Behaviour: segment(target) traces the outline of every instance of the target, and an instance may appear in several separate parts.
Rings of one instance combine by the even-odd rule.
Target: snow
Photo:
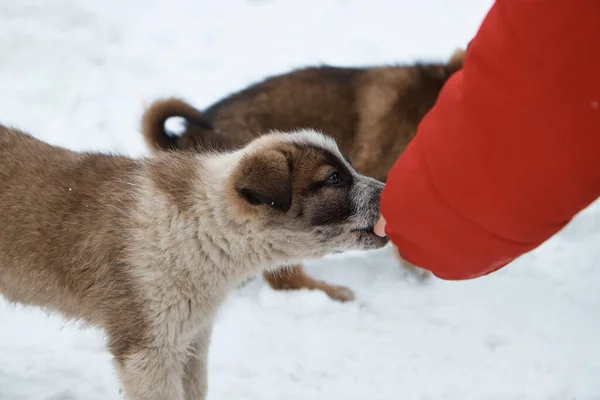
[[[274,292],[260,278],[235,291],[219,313],[210,352],[209,399],[349,399],[392,400],[399,399],[600,399],[600,347],[596,339],[600,331],[600,268],[595,264],[600,258],[600,207],[595,204],[576,218],[564,231],[535,251],[493,275],[468,282],[415,281],[398,267],[389,249],[368,253],[353,253],[308,264],[309,272],[318,278],[352,287],[358,297],[353,303],[335,303],[319,292]],[[138,131],[142,104],[162,96],[179,95],[201,107],[268,75],[313,64],[362,65],[448,58],[455,48],[466,46],[491,4],[491,0],[388,0],[303,0],[140,1],[0,0],[0,121],[25,129],[43,140],[70,148],[120,152],[136,156],[147,154]],[[0,300],[0,400],[115,400],[121,397],[102,333]]]

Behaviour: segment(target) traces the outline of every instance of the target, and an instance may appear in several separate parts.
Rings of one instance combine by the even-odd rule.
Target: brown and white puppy
[[[348,155],[357,171],[384,182],[388,172],[415,134],[418,124],[434,104],[442,87],[450,76],[462,66],[465,51],[457,50],[447,63],[435,63],[367,68],[316,67],[297,70],[269,78],[225,98],[201,112],[185,102],[177,99],[160,100],[152,104],[143,117],[143,134],[151,150],[184,149],[202,151],[209,149],[224,150],[241,147],[258,135],[274,130],[291,130],[301,128],[313,128],[334,138],[344,153]],[[320,289],[336,300],[345,301],[353,299],[352,290],[318,281],[307,275],[299,263],[284,273],[266,272],[264,277],[274,289]],[[187,125],[181,137],[165,132],[165,122],[172,117],[183,117]],[[402,266],[420,278],[427,278],[429,273],[400,260]]]
[[[380,182],[357,173],[343,158],[333,140],[309,130],[289,134],[275,133],[258,138],[238,150],[218,153],[162,152],[142,161],[114,155],[74,152],[46,144],[22,132],[0,126],[0,293],[9,301],[35,306],[104,328],[127,399],[162,400],[204,399],[207,389],[206,359],[213,317],[229,288],[262,271],[350,249],[377,249],[388,243],[371,232],[379,212]]]

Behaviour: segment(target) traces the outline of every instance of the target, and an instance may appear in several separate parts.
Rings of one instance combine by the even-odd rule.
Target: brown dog
[[[143,117],[143,134],[150,148],[155,151],[169,149],[221,150],[241,147],[256,136],[274,130],[289,130],[301,128],[312,128],[333,137],[358,172],[384,182],[388,172],[413,137],[422,118],[433,106],[442,87],[450,75],[462,67],[464,51],[458,49],[447,63],[435,63],[393,67],[359,68],[320,67],[303,69],[267,79],[220,101],[201,112],[190,105],[178,99],[170,99],[154,102]],[[265,273],[264,277],[274,289],[320,289],[336,300],[345,301],[353,299],[352,291],[344,287],[334,286],[316,280],[306,274],[301,265],[296,265],[285,274]],[[165,122],[171,117],[183,117],[187,123],[185,131],[181,136],[169,135],[165,129]],[[402,261],[403,266],[421,278],[427,277],[428,273]]]
[[[383,184],[359,174],[344,160],[334,141],[310,130],[290,134],[274,133],[257,139],[238,150],[218,153],[162,152],[144,160],[90,153],[78,153],[49,145],[26,134],[0,125],[0,292],[8,301],[37,306],[104,328],[127,399],[152,400],[197,400],[206,397],[206,360],[214,314],[232,286],[257,273],[308,258],[319,258],[331,252],[380,248],[388,242],[371,231],[379,215],[379,198]]]

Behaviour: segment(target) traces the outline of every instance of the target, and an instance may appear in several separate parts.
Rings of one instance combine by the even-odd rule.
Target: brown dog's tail
[[[157,100],[147,108],[142,118],[142,131],[146,144],[153,150],[157,150],[180,149],[186,146],[180,142],[180,136],[174,135],[170,135],[165,128],[165,124],[168,119],[174,117],[179,117],[184,118],[188,126],[192,124],[201,129],[214,134],[214,128],[208,119],[204,117],[201,112],[181,99],[173,98],[166,98],[168,99]]]

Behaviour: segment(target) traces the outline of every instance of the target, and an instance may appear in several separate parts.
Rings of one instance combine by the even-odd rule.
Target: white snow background
[[[335,303],[319,292],[275,292],[259,278],[232,294],[220,312],[210,352],[208,399],[368,400],[427,399],[526,399],[585,400],[600,399],[600,266],[600,209],[596,204],[577,217],[569,227],[539,249],[491,276],[467,282],[446,282],[435,279],[420,285],[399,268],[388,249],[366,254],[355,253],[311,263],[307,269],[316,277],[352,287],[358,299],[348,304]],[[180,95],[201,108],[266,76],[302,66],[324,63],[348,66],[447,59],[456,47],[464,47],[474,35],[492,0],[303,0],[183,0],[179,1],[133,0],[0,0],[0,122],[20,127],[45,141],[70,148],[120,152],[136,156],[147,154],[138,130],[143,103],[161,96]],[[0,300],[0,400],[119,400],[118,386],[101,331],[81,329],[75,324]]]

